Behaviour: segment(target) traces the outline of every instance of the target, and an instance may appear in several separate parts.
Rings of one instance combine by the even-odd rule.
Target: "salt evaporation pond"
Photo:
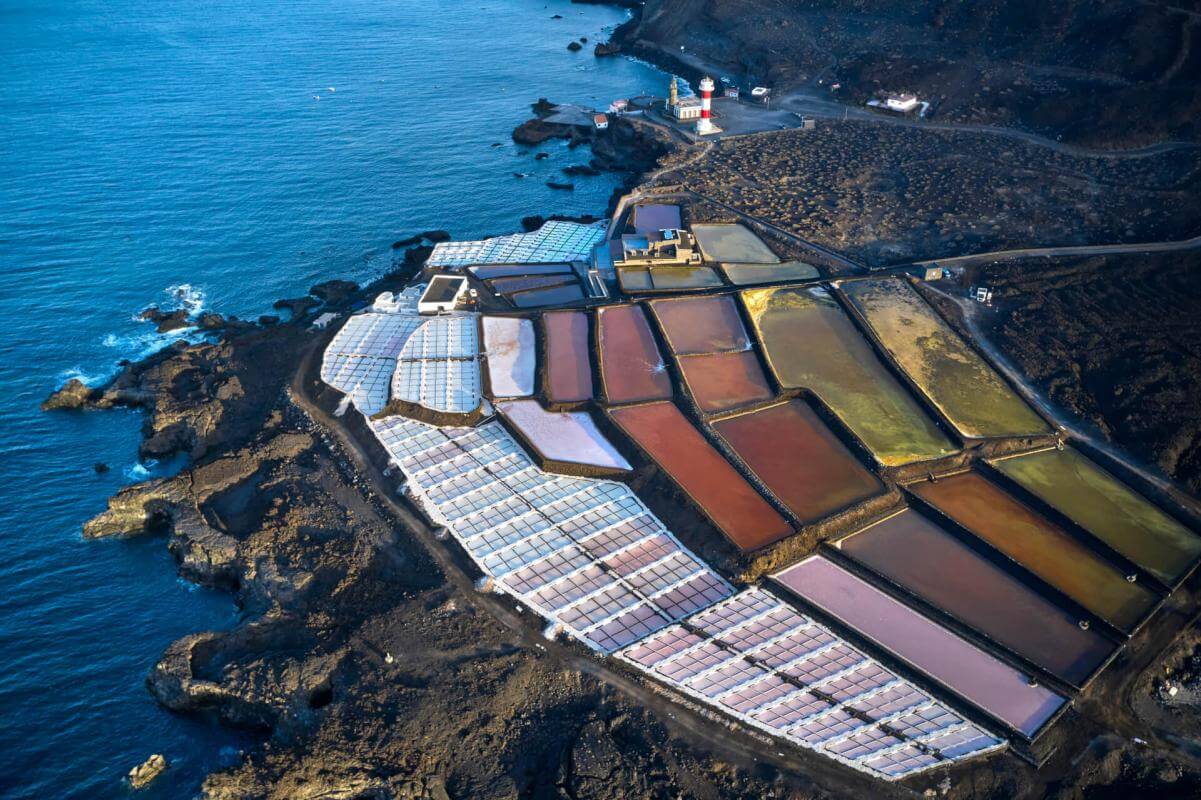
[[[1066,448],[1062,450],[1052,449],[1031,454],[992,462],[992,466],[1123,555],[1170,586],[1182,579],[1201,555],[1201,539],[1074,449]]]
[[[741,296],[779,384],[787,388],[805,388],[814,392],[886,467],[946,456],[958,449],[891,374],[834,299],[822,289],[781,288],[744,291]]]
[[[889,581],[1071,685],[1082,686],[1116,649],[1117,645],[1092,629],[1082,629],[1076,616],[1041,595],[914,510],[906,509],[836,543],[841,551]]]
[[[846,282],[841,289],[863,316],[888,352],[909,377],[940,410],[962,435],[972,438],[1049,434],[1048,426],[961,337],[952,330],[906,281],[898,279]]]
[[[992,547],[1120,630],[1131,632],[1157,603],[1157,596],[1139,584],[1128,581],[1122,573],[1059,528],[977,473],[969,472],[909,486],[910,490]]]

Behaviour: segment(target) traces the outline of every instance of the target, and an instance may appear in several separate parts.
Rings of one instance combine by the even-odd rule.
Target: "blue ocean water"
[[[388,266],[391,241],[428,228],[447,228],[458,238],[512,231],[528,213],[602,213],[616,177],[575,178],[575,193],[545,187],[561,168],[588,158],[555,142],[542,162],[508,137],[538,96],[594,105],[664,85],[662,74],[633,60],[592,58],[590,45],[624,17],[618,10],[557,0],[341,0],[212,0],[3,0],[0,17],[0,474],[0,797],[126,797],[123,774],[152,752],[164,752],[174,766],[144,797],[194,795],[204,774],[254,743],[238,734],[161,711],[142,686],[145,674],[168,643],[189,632],[235,625],[239,614],[228,596],[181,582],[161,541],[83,542],[79,528],[121,485],[179,466],[136,463],[139,417],[135,412],[41,414],[36,405],[68,375],[100,381],[120,359],[141,355],[168,342],[131,317],[149,303],[185,303],[249,317],[268,311],[271,302],[331,277],[368,278]],[[567,52],[566,43],[583,35],[591,41],[582,53]],[[114,468],[102,476],[92,470],[99,460]]]

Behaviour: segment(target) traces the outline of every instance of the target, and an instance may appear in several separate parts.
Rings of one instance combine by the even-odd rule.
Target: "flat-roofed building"
[[[435,275],[430,281],[418,303],[418,312],[422,315],[432,315],[455,310],[466,294],[468,286],[466,278],[458,276],[446,275]]]
[[[621,256],[614,259],[616,266],[692,265],[701,263],[701,256],[690,233],[679,229],[664,229],[643,233],[626,234],[621,237]]]

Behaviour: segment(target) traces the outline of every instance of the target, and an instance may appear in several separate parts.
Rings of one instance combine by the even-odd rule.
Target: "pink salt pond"
[[[736,301],[732,296],[694,296],[653,301],[650,305],[654,314],[664,331],[671,350],[678,355],[748,350],[751,345],[741,318]]]
[[[901,660],[953,691],[980,709],[1028,738],[1032,738],[1067,701],[1065,697],[1042,686],[1034,685],[1026,675],[823,557],[814,556],[773,576],[774,580]]]
[[[775,396],[753,350],[739,352],[714,353],[679,357],[678,362],[685,384],[701,410],[707,413],[719,412],[768,401]]]
[[[536,346],[533,325],[529,319],[509,317],[484,317],[482,321],[484,348],[493,397],[522,397],[534,394],[534,379],[536,359]]]
[[[605,397],[610,404],[666,399],[672,397],[672,384],[644,312],[639,305],[617,305],[601,308],[597,313],[600,368]]]
[[[589,328],[588,317],[585,313],[577,311],[557,311],[544,313],[543,320],[545,335],[545,369],[547,397],[553,403],[569,403],[590,400],[593,396],[592,370],[589,349]]]
[[[518,400],[497,403],[498,411],[523,440],[537,453],[541,461],[596,469],[608,472],[631,470],[630,464],[599,430],[587,412],[557,413],[547,411],[536,400]]]

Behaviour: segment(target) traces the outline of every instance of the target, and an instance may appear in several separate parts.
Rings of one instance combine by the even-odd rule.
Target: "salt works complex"
[[[343,395],[339,412],[358,415],[414,508],[478,574],[478,589],[499,593],[539,619],[545,637],[579,648],[770,746],[803,748],[888,782],[1007,750],[1038,764],[1059,746],[1055,725],[1103,676],[1198,564],[1201,542],[1191,518],[1130,471],[1057,428],[927,301],[926,289],[910,275],[847,274],[809,261],[741,223],[689,223],[687,205],[645,202],[625,211],[612,227],[550,221],[534,233],[436,245],[415,283],[330,326],[320,377]]]

